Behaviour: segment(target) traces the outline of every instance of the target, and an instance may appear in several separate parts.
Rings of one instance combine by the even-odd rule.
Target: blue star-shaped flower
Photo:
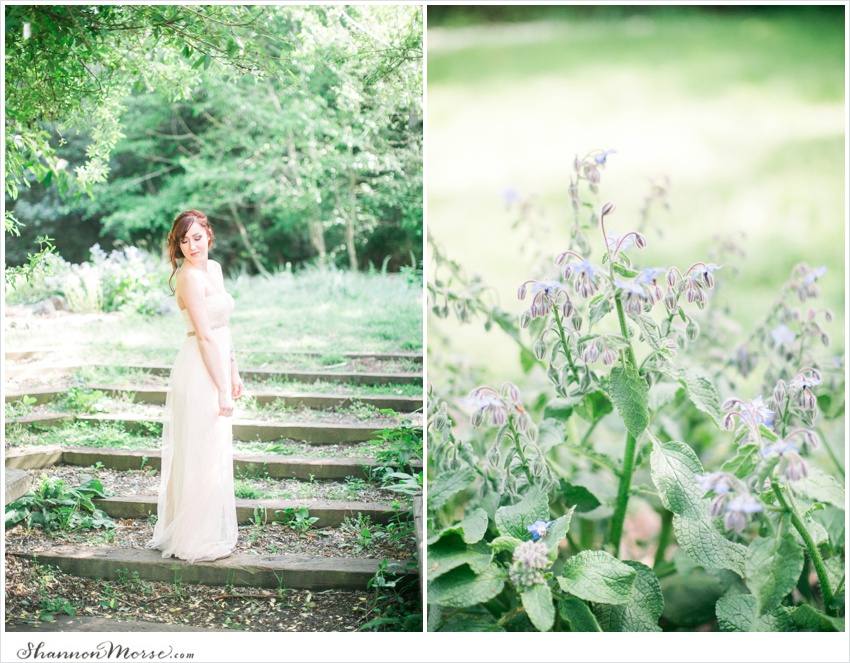
[[[528,531],[532,534],[532,540],[536,541],[541,538],[546,536],[548,528],[554,523],[554,520],[547,522],[542,520],[538,520],[531,525],[527,526]]]

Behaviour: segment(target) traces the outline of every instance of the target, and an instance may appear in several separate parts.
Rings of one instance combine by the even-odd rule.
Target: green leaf
[[[758,453],[760,446],[756,444],[745,444],[738,447],[735,456],[725,461],[721,467],[721,471],[733,474],[740,478],[744,478],[750,475],[758,464],[759,458]]]
[[[565,504],[573,504],[575,511],[580,513],[593,510],[601,504],[600,500],[584,486],[572,484],[562,479],[560,482],[559,496]]]
[[[794,491],[810,499],[829,504],[843,509],[845,503],[844,494],[844,487],[831,475],[827,474],[815,467],[810,467],[808,477],[797,480],[792,484]]]
[[[588,326],[590,327],[605,316],[611,309],[611,304],[607,294],[600,294],[593,298],[589,304],[588,321]]]
[[[600,627],[607,632],[661,632],[658,622],[664,607],[664,601],[658,580],[652,570],[639,562],[627,560],[622,563],[632,568],[636,573],[630,597],[625,604],[594,604],[593,610]]]
[[[650,456],[652,480],[656,486],[663,505],[674,514],[673,526],[679,545],[692,559],[706,567],[726,568],[744,577],[744,562],[746,548],[725,538],[714,526],[710,513],[710,500],[703,497],[703,492],[694,475],[703,471],[700,461],[689,446],[679,442],[660,443],[655,441]]]
[[[547,584],[536,584],[532,588],[522,591],[520,594],[523,606],[531,622],[539,631],[544,632],[550,630],[554,624],[555,610],[551,590]]]
[[[538,361],[534,354],[526,346],[521,346],[520,351],[520,361],[521,367],[524,373],[529,373],[538,363]]]
[[[716,606],[716,613],[720,630],[726,632],[777,632],[796,631],[796,626],[788,608],[780,606],[767,615],[759,616],[756,597],[750,594],[740,594],[731,596],[724,596],[719,599]]]
[[[428,485],[428,505],[429,509],[438,509],[445,505],[452,497],[472,484],[475,478],[475,473],[471,467],[465,467],[455,472],[441,474]]]
[[[576,632],[600,632],[602,631],[595,617],[586,603],[577,597],[571,596],[568,596],[558,601],[558,610],[561,618],[570,624],[571,631]]]
[[[700,567],[695,567],[688,574],[674,573],[661,579],[660,584],[664,598],[664,608],[662,616],[673,625],[690,628],[702,625],[713,620],[715,616],[715,603],[725,593],[717,579]],[[685,554],[681,556],[689,560]]]
[[[435,580],[442,575],[463,564],[467,564],[475,573],[482,573],[489,565],[493,557],[493,550],[482,541],[471,546],[462,542],[455,535],[444,538],[434,544],[428,546],[428,577],[429,581]]]
[[[545,407],[543,413],[544,420],[548,419],[567,420],[572,416],[577,400],[570,398],[557,398],[549,401]]]
[[[489,518],[486,511],[480,507],[465,516],[463,520],[449,527],[428,539],[429,544],[434,543],[444,536],[451,533],[455,533],[460,535],[466,543],[471,544],[478,542],[485,536],[489,522]]]
[[[723,416],[719,397],[713,384],[707,376],[695,369],[688,369],[681,372],[679,376],[679,382],[685,387],[689,398],[699,410],[709,415],[718,427],[722,427]]]
[[[660,332],[658,326],[652,318],[646,315],[639,315],[635,319],[641,332],[642,339],[654,350],[660,350],[662,347]]]
[[[648,387],[646,382],[631,365],[627,363],[626,367],[616,366],[611,370],[610,383],[611,398],[631,435],[636,439],[646,429],[649,419],[647,407],[648,403]]]
[[[793,590],[802,572],[804,563],[804,554],[802,548],[789,531],[790,526],[786,518],[782,518],[774,534],[767,538],[758,537],[748,547],[745,570],[748,587],[757,600],[758,615],[763,615],[770,612],[781,603],[782,599]]]
[[[557,580],[562,590],[582,599],[599,603],[621,604],[629,601],[636,576],[635,571],[606,552],[585,550],[568,559],[564,566],[562,574]]]
[[[499,536],[488,543],[495,553],[506,551],[513,553],[514,549],[523,542],[519,539],[508,536]]]
[[[613,411],[613,405],[608,397],[604,392],[598,390],[588,393],[575,407],[575,412],[581,417],[589,422],[593,422]]]
[[[500,626],[496,620],[492,615],[486,613],[473,615],[463,614],[454,615],[447,620],[443,626],[439,628],[439,632],[504,632],[504,628]]]
[[[620,275],[626,278],[635,278],[639,272],[629,268],[622,264],[618,262],[613,262],[612,266],[614,271]]]
[[[798,607],[791,613],[791,617],[797,627],[797,631],[839,632],[845,632],[845,619],[832,617],[825,615],[814,608],[810,605],[806,604]]]
[[[495,516],[496,526],[500,534],[510,536],[522,540],[527,540],[529,535],[527,527],[538,520],[549,521],[548,497],[536,488],[532,488],[524,499],[515,505],[502,507],[497,510]]]
[[[204,63],[207,56],[203,55],[197,59],[192,65],[192,69],[197,69],[201,67]]]
[[[507,577],[506,571],[494,563],[488,567],[480,574],[476,574],[466,565],[448,572],[429,584],[427,589],[429,601],[445,607],[452,607],[456,608],[472,606],[492,599],[502,591]]]
[[[560,542],[564,540],[569,529],[575,506],[567,512],[568,513],[556,519],[549,527],[545,536],[539,540],[544,542],[550,554],[557,549]]]

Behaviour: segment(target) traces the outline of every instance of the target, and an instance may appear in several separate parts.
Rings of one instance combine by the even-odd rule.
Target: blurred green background
[[[534,231],[550,257],[567,247],[570,213],[567,192],[574,157],[596,149],[614,149],[601,180],[598,202],[613,201],[618,209],[609,219],[609,231],[622,234],[639,226],[639,213],[653,178],[669,177],[669,210],[656,209],[647,232],[648,249],[630,254],[644,266],[684,266],[720,255],[726,266],[716,275],[735,320],[744,328],[762,318],[797,262],[828,266],[819,304],[833,309],[831,354],[844,349],[845,249],[845,44],[844,7],[468,7],[434,6],[428,7],[427,60],[427,230],[444,252],[494,288],[503,307],[518,315],[525,306],[514,297],[518,284],[530,277],[530,258],[519,249],[520,238]],[[479,381],[501,382],[521,375],[516,345],[501,332],[484,333],[481,322],[465,325],[431,316],[428,323],[431,382],[442,383],[446,365],[471,368]],[[511,186],[531,203],[530,221],[518,233],[510,230],[519,212],[506,209],[502,193]],[[746,255],[718,254],[718,237],[734,242]],[[600,260],[598,243],[591,259]]]

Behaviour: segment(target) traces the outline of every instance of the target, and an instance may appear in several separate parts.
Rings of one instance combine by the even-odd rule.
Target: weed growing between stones
[[[611,151],[597,150],[575,160],[570,186],[570,244],[518,288],[518,319],[497,306],[480,279],[467,279],[462,267],[435,248],[435,280],[428,284],[432,312],[440,319],[453,313],[463,324],[483,315],[486,328],[500,328],[518,344],[525,373],[541,368],[547,383],[540,393],[506,382],[499,387],[477,386],[461,400],[429,385],[428,630],[652,631],[694,628],[740,631],[844,630],[844,470],[820,423],[843,415],[843,359],[824,356],[831,312],[808,306],[827,270],[798,263],[766,317],[740,341],[714,292],[723,266],[706,260],[677,266],[637,265],[637,252],[647,245],[642,226],[612,228],[613,203],[592,203]],[[458,416],[468,416],[475,432],[463,440],[455,431]]]

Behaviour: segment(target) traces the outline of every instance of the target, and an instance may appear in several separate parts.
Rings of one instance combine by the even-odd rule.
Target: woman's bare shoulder
[[[191,288],[194,289],[200,285],[203,286],[203,277],[197,269],[181,267],[176,274],[176,286],[177,290],[183,290],[187,288]]]
[[[220,264],[216,261],[208,258],[208,269],[219,274],[222,274],[222,268]]]

